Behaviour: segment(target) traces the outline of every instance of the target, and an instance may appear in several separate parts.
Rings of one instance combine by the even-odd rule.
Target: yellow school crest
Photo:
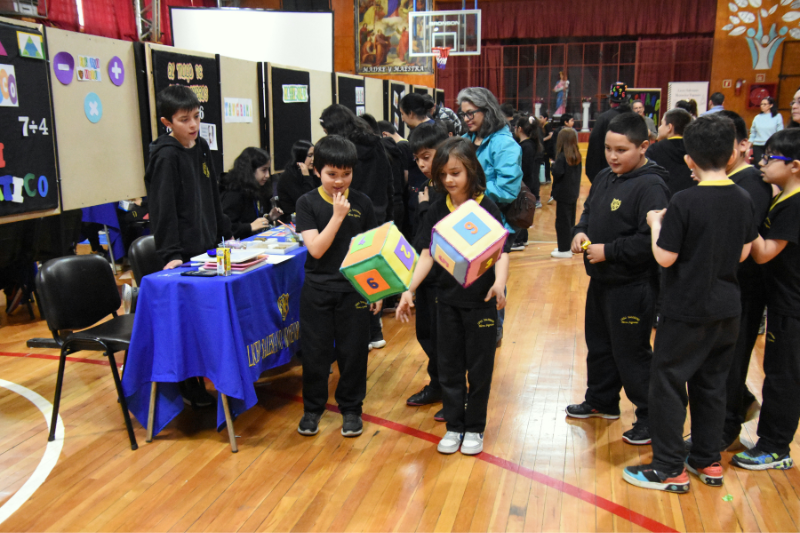
[[[289,294],[283,293],[278,299],[277,303],[282,316],[282,320],[286,320],[289,310]]]
[[[203,162],[202,168],[203,172],[203,173],[207,178],[210,177],[210,172],[206,162]]]
[[[613,201],[611,203],[611,211],[615,211],[618,210],[621,205],[621,201],[618,199],[613,199]]]
[[[638,317],[632,316],[621,317],[621,323],[624,324],[631,325],[635,325],[640,323],[640,319]]]

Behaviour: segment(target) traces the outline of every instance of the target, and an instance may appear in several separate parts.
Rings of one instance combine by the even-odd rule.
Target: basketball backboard
[[[438,11],[409,11],[410,48],[409,57],[417,57],[434,56],[433,47],[445,47],[450,48],[449,55],[480,55],[480,48],[481,10],[470,10]]]

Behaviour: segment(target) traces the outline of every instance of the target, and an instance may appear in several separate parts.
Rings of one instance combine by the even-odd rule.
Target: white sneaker
[[[476,455],[482,452],[483,448],[483,433],[467,432],[464,435],[463,441],[461,447],[461,453],[467,455]]]
[[[571,251],[559,252],[561,251],[556,250],[550,253],[551,257],[556,258],[572,258],[573,254]]]
[[[553,252],[557,252],[559,251],[558,247],[557,247],[553,249]]]
[[[443,454],[452,454],[459,450],[460,447],[464,438],[464,434],[452,431],[447,431],[443,438],[440,441],[437,447],[438,451]]]

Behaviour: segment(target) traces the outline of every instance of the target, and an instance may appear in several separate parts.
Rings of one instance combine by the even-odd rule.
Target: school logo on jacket
[[[621,201],[618,199],[613,199],[613,201],[611,203],[611,211],[615,211],[618,210],[621,205]]]
[[[365,301],[362,300],[362,301],[357,302],[355,306],[356,309],[365,309],[369,307],[369,304]]]
[[[206,162],[203,162],[202,167],[203,173],[208,179],[210,176],[210,171],[208,167]]]
[[[357,218],[361,218],[361,213],[359,210],[355,209],[350,209],[347,215],[348,216]]]
[[[484,328],[495,327],[495,320],[493,319],[481,319],[477,324],[479,328]]]
[[[289,310],[289,294],[284,293],[278,298],[277,302],[283,321],[285,321],[287,317]]]
[[[766,229],[770,229],[771,227],[771,222],[768,216],[764,221],[764,226]]]
[[[772,332],[768,332],[766,336],[766,341],[769,342],[774,342],[777,340]]]
[[[624,324],[631,325],[635,325],[640,323],[640,319],[638,317],[632,316],[626,316],[621,318],[621,323]]]

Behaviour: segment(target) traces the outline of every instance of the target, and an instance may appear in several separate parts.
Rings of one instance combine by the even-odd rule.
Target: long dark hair
[[[532,115],[528,115],[526,114],[519,117],[516,122],[516,126],[522,129],[524,134],[531,140],[535,148],[537,156],[541,154],[545,151],[542,143],[543,133],[540,125],[537,119]]]
[[[484,171],[476,155],[476,150],[472,142],[462,137],[450,137],[436,147],[436,154],[432,162],[432,179],[435,189],[443,194],[448,194],[443,181],[442,176],[451,157],[457,158],[463,165],[467,174],[467,185],[469,192],[469,198],[474,199],[486,190],[486,180]]]
[[[285,170],[293,169],[297,169],[297,164],[305,161],[309,151],[313,146],[312,142],[305,140],[298,140],[291,146],[290,157],[285,167]]]
[[[765,97],[761,100],[767,100],[770,105],[771,105],[770,112],[773,118],[774,117],[778,114],[777,108],[776,110],[776,104],[775,100],[770,96]]]
[[[247,198],[255,198],[261,195],[261,188],[255,178],[255,170],[270,163],[271,159],[270,154],[266,151],[260,148],[254,147],[248,147],[243,150],[241,154],[237,157],[228,173],[223,177],[222,184],[227,190],[240,190]],[[271,192],[271,187],[265,184],[264,188]],[[271,196],[268,191],[266,194]]]
[[[374,134],[369,126],[366,122],[355,115],[352,110],[340,104],[332,104],[323,111],[320,119],[322,126],[329,135],[339,135],[347,138],[355,143],[364,144],[372,144],[380,140],[378,136]]]

